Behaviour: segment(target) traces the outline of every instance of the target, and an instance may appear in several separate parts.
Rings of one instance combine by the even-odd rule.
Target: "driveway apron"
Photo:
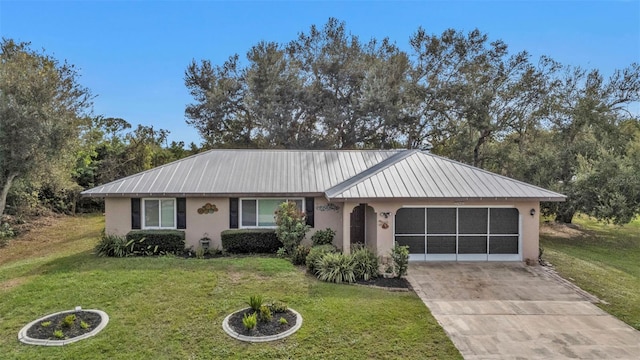
[[[444,263],[414,263],[410,265],[408,279],[414,289],[450,337],[465,359],[640,359],[640,332],[605,312],[593,304],[597,299],[545,268],[538,266],[527,266],[522,263]]]

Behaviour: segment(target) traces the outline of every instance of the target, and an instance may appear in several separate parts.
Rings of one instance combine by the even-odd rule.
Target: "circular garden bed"
[[[83,310],[79,307],[73,310],[59,312],[45,316],[30,323],[21,329],[18,335],[19,340],[25,344],[51,346],[59,346],[78,341],[95,335],[107,326],[109,319],[108,315],[102,311],[98,310]]]
[[[253,314],[254,310],[250,308],[246,308],[233,313],[227,316],[223,322],[223,328],[226,333],[232,337],[242,341],[253,342],[265,342],[278,340],[289,336],[297,331],[302,326],[302,318],[300,314],[292,309],[287,309],[286,311],[273,313],[271,320],[260,319],[252,330],[248,330],[243,321],[244,318]]]

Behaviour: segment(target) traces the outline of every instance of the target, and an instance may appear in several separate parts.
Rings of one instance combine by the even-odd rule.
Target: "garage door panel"
[[[425,208],[402,208],[397,211],[396,218],[395,230],[396,234],[423,234],[425,230]]]
[[[489,254],[518,254],[519,242],[519,236],[502,236],[498,237],[496,236],[491,236],[489,240]]]
[[[488,213],[487,208],[461,208],[457,210],[459,215],[458,232],[461,234],[487,234],[487,229]]]
[[[456,254],[456,236],[427,236],[427,254]]]
[[[427,230],[426,228],[428,234],[455,234],[456,232],[457,219],[456,218],[456,208],[427,208]]]
[[[458,254],[487,254],[487,236],[459,236],[458,241]]]
[[[518,223],[519,213],[517,209],[513,208],[491,208],[490,211],[490,234],[518,234],[519,230],[518,227]]]
[[[397,243],[401,246],[409,246],[409,254],[425,254],[425,236],[397,236],[396,239]]]
[[[470,207],[423,207],[421,208],[402,208],[397,211],[395,219],[395,238],[399,245],[405,245],[409,247],[411,261],[522,261],[521,249],[520,216],[518,209],[512,208]]]

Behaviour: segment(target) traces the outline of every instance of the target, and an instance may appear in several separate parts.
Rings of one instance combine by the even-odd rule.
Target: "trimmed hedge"
[[[276,253],[279,248],[283,247],[283,243],[278,239],[275,230],[250,230],[242,229],[240,230],[226,230],[221,233],[221,240],[223,249],[229,253]]]
[[[177,254],[185,250],[185,235],[183,231],[173,230],[133,230],[128,233],[126,237],[128,242],[133,240],[130,246],[133,246],[133,251],[129,248],[130,252],[136,255],[153,255],[170,253]]]

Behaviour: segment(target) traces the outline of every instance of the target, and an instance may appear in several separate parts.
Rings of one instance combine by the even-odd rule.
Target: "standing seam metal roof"
[[[548,201],[564,201],[565,196],[548,190],[418,150],[211,150],[81,192],[83,196],[201,196],[205,195],[228,196],[257,195],[261,196],[290,195],[324,195],[329,199],[421,198],[468,199],[472,198],[493,199],[527,198]]]

